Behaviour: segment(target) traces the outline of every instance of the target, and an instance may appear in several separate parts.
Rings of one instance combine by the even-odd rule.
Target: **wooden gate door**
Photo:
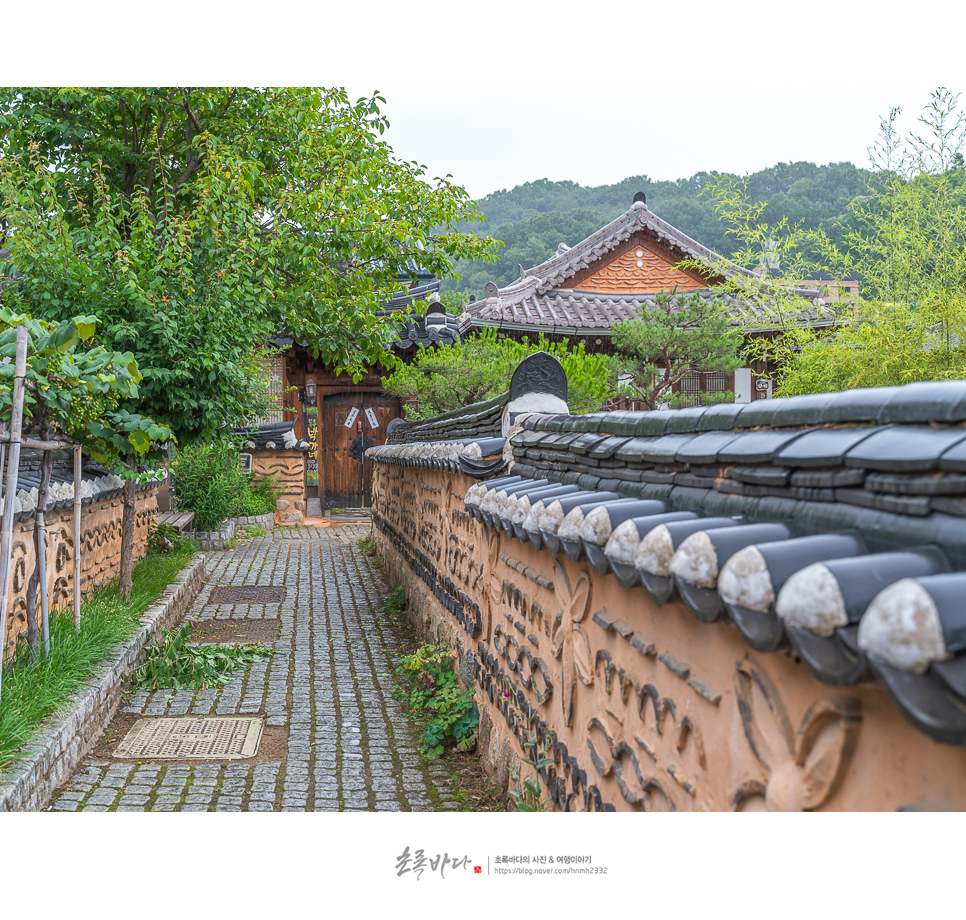
[[[319,492],[324,509],[369,507],[371,503],[372,462],[364,459],[365,449],[385,443],[387,426],[391,420],[401,415],[399,398],[370,393],[354,393],[328,396],[323,399],[320,427],[320,457]]]

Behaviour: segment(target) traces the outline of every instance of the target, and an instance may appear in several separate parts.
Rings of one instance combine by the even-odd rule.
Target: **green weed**
[[[190,637],[191,623],[178,630],[173,632],[164,631],[163,640],[147,649],[145,661],[130,675],[131,689],[200,689],[223,685],[236,670],[262,657],[272,655],[272,649],[256,644],[218,645],[214,644],[187,646]]]
[[[447,746],[454,746],[463,751],[472,750],[476,745],[479,721],[479,713],[473,699],[473,694],[460,688],[457,676],[453,669],[453,654],[444,648],[427,644],[422,646],[411,655],[402,657],[402,663],[396,668],[397,682],[393,692],[394,698],[408,702],[411,710],[419,716],[430,718],[419,744],[420,752],[429,757],[439,757]]]

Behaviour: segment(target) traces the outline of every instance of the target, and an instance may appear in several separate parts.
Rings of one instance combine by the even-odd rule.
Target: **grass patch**
[[[165,554],[151,554],[134,566],[132,595],[128,603],[123,604],[117,599],[117,581],[95,591],[82,605],[80,631],[75,633],[72,607],[64,608],[50,617],[50,657],[34,660],[30,649],[21,644],[12,662],[4,667],[0,703],[0,775],[16,761],[18,751],[30,738],[40,723],[66,705],[74,694],[93,676],[110,651],[132,635],[137,628],[139,618],[188,562],[195,551],[191,546],[176,548]]]

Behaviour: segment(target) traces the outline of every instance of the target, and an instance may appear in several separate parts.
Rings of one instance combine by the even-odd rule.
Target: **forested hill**
[[[485,284],[492,280],[500,287],[518,277],[518,264],[528,269],[551,257],[561,241],[573,246],[629,208],[637,191],[645,192],[649,209],[684,233],[722,255],[729,256],[734,252],[724,224],[716,217],[711,197],[700,194],[711,174],[703,172],[677,181],[654,181],[644,176],[630,177],[614,185],[583,187],[573,182],[538,180],[507,190],[494,192],[475,203],[487,221],[472,228],[479,235],[490,235],[504,242],[499,264],[489,265],[477,262],[457,263],[463,279],[444,281],[443,290],[457,290],[482,297]],[[768,203],[763,218],[771,224],[784,217],[809,227],[823,228],[834,237],[839,236],[838,223],[845,219],[849,201],[865,193],[869,172],[846,162],[824,166],[803,162],[791,164],[782,163],[749,176],[749,194],[753,200]]]

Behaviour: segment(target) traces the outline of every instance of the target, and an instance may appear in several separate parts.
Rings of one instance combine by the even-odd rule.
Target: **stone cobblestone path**
[[[208,580],[189,612],[189,620],[242,621],[279,618],[281,626],[273,657],[260,659],[220,689],[140,691],[123,699],[120,712],[130,716],[263,715],[267,729],[287,730],[287,755],[264,762],[181,763],[116,761],[94,757],[84,760],[47,809],[54,811],[426,811],[458,809],[459,804],[447,769],[442,764],[422,761],[417,752],[418,731],[391,692],[400,634],[377,610],[389,588],[377,567],[361,552],[357,541],[369,533],[369,525],[324,528],[302,527],[277,531],[240,542],[233,550],[207,553]],[[281,604],[213,604],[209,601],[216,586],[283,586],[285,598]]]

